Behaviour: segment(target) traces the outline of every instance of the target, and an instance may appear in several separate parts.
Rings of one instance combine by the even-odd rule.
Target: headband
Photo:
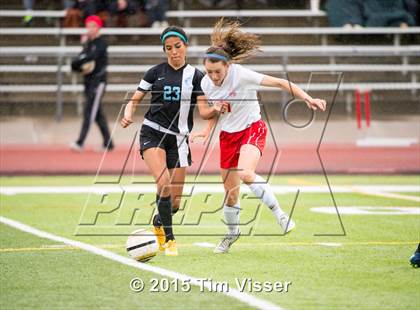
[[[203,57],[208,58],[212,58],[228,62],[228,58],[226,56],[217,54],[215,53],[208,53]]]
[[[182,34],[176,31],[168,31],[168,32],[164,34],[161,38],[161,41],[163,45],[165,40],[165,39],[170,36],[176,36],[180,38],[184,43],[188,43],[188,39]]]
[[[85,20],[85,25],[86,25],[91,22],[93,22],[100,28],[104,27],[103,26],[103,22],[100,18],[99,16],[95,15],[90,15],[92,16],[88,16]]]

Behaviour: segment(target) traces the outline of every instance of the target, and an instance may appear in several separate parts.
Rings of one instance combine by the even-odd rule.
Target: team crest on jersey
[[[236,97],[237,94],[235,90],[232,90],[229,94],[228,96],[231,97]]]

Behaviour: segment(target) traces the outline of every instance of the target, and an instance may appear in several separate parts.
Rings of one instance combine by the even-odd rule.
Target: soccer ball
[[[156,235],[152,232],[145,229],[140,229],[131,233],[128,237],[126,245],[126,248],[129,255],[136,260],[142,262],[147,262],[157,254],[159,250],[159,247]]]

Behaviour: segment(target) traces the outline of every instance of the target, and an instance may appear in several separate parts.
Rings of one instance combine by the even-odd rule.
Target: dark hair
[[[239,21],[231,22],[227,22],[222,18],[215,24],[211,38],[212,45],[206,52],[206,54],[215,54],[222,57],[215,58],[210,55],[203,60],[207,59],[213,63],[221,61],[227,63],[227,61],[235,63],[239,63],[251,57],[260,50],[261,41],[258,35],[241,31]],[[227,58],[226,62],[223,58]]]
[[[178,37],[186,44],[188,44],[188,37],[184,30],[180,27],[176,26],[170,26],[163,30],[163,31],[161,34],[160,39],[162,43],[163,44],[164,44],[164,40],[169,37]]]

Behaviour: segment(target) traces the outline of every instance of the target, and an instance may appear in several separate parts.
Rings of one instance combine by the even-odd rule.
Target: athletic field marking
[[[137,262],[132,259],[117,254],[94,246],[89,244],[78,241],[65,238],[43,231],[37,229],[17,221],[16,221],[0,216],[0,222],[17,229],[45,239],[47,239],[73,246],[120,263],[129,266],[142,270],[158,274],[164,277],[168,277],[182,281],[189,281],[192,285],[201,286],[203,283],[200,279],[192,277],[169,270],[154,266],[148,265],[144,263]],[[228,292],[219,292],[223,294],[236,299],[255,308],[262,309],[274,309],[281,310],[284,309],[270,302],[264,300],[231,288]],[[203,286],[210,291],[217,291],[215,288],[213,283],[209,283],[206,281]]]
[[[318,245],[330,247],[341,247],[342,245],[341,243],[325,242],[318,242],[320,243],[315,243]]]
[[[0,253],[9,252],[25,252],[42,251],[46,251],[71,250],[79,250],[79,248],[77,248],[69,246],[63,246],[59,247],[38,247],[18,248],[0,248]]]
[[[101,195],[108,193],[120,193],[124,191],[127,193],[155,193],[156,189],[155,185],[146,184],[148,185],[100,185],[78,186],[10,186],[0,187],[0,194],[6,195],[27,194],[68,194],[91,193]],[[333,193],[350,193],[357,192],[369,194],[373,192],[377,193],[388,192],[416,192],[420,191],[420,185],[367,185],[343,186],[332,186]],[[305,186],[287,185],[271,185],[273,191],[278,194],[295,193],[298,189],[302,193],[330,193],[327,186]],[[184,193],[189,195],[192,191],[194,194],[203,193],[224,193],[223,184],[195,184],[197,185],[186,184],[184,187]],[[249,188],[243,185],[240,190],[243,192],[250,192]]]
[[[343,207],[338,207],[339,213],[343,215],[420,215],[420,207],[403,207],[397,206],[399,207],[387,206],[347,206]],[[330,214],[336,214],[337,211],[335,207],[323,206],[319,207],[311,207],[310,211],[319,213]]]
[[[299,186],[302,185],[317,186],[319,183],[298,178],[291,178],[287,180],[287,183],[291,185],[295,185]]]
[[[246,247],[250,246],[254,247],[263,246],[326,246],[330,247],[349,246],[362,246],[369,245],[384,246],[407,245],[411,245],[420,243],[420,241],[370,241],[366,242],[346,242],[342,243],[326,242],[296,242],[264,243],[239,243],[235,244],[235,248],[238,247]],[[15,252],[47,251],[52,250],[83,250],[81,248],[65,245],[58,245],[54,247],[40,246],[42,247],[14,248],[0,248],[0,253]],[[205,242],[200,242],[198,243],[183,243],[178,245],[180,248],[198,246],[198,247],[213,248],[217,245]],[[126,249],[121,245],[115,244],[117,245],[108,245],[102,248],[117,248]]]
[[[195,246],[207,248],[214,248],[216,245],[212,243],[204,242],[199,242],[192,244]]]
[[[413,201],[420,202],[420,197],[405,195],[398,194],[386,192],[368,191],[362,189],[356,188],[354,188],[354,192],[362,194],[367,195],[382,197],[398,199],[407,200]]]
[[[353,192],[366,195],[377,196],[382,197],[399,199],[408,200],[419,202],[420,202],[420,197],[390,193],[388,192],[397,192],[399,191],[393,189],[389,190],[386,190],[382,192],[380,191],[365,190],[366,186],[364,185],[357,185],[353,186],[349,186],[349,187]],[[299,184],[306,185],[316,185],[317,183],[298,178],[293,178],[288,180],[289,185],[290,184],[299,185]],[[415,186],[418,187],[412,192],[416,192],[420,191],[420,184],[419,186]],[[338,191],[332,190],[336,193]],[[376,185],[374,186],[378,187],[380,186]]]
[[[38,247],[13,248],[0,248],[0,253],[5,252],[22,252],[41,251],[47,251],[68,250],[82,250],[79,248],[75,247],[64,244],[65,245],[59,244],[57,245],[45,245]],[[125,248],[121,245],[116,244],[114,245],[106,244],[108,245],[100,245],[100,248],[105,248],[109,249],[116,248]]]
[[[342,242],[341,245],[344,246],[363,246],[367,245],[370,246],[374,245],[381,246],[408,245],[416,244],[420,243],[420,240],[416,240],[414,241],[376,241],[354,242]],[[256,247],[259,246],[318,246],[322,244],[319,242],[280,242],[258,243],[245,243],[239,242],[241,243],[235,243],[235,247],[248,246]]]

